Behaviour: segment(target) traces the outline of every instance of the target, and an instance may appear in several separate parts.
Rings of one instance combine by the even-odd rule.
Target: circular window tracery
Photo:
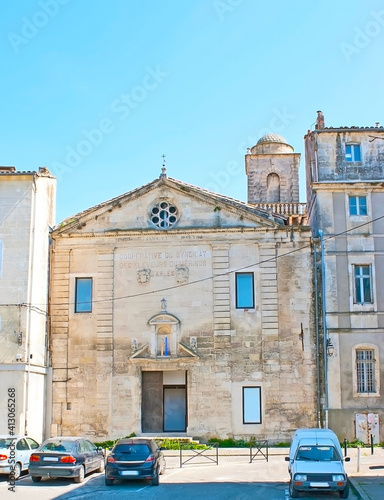
[[[153,224],[161,229],[166,229],[171,227],[177,222],[178,216],[178,211],[176,206],[167,201],[161,201],[152,208],[150,217]]]

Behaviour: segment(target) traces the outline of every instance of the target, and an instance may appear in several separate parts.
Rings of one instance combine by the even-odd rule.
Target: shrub
[[[133,437],[137,437],[135,433],[131,433],[130,435],[114,440],[108,440],[101,442],[94,442],[95,446],[106,449],[112,448],[119,439],[125,439]]]
[[[217,443],[219,448],[244,448],[255,447],[256,443],[256,438],[252,436],[248,441],[243,439],[240,439],[236,440],[232,438],[228,438],[222,440],[218,438],[213,438],[209,439],[208,443],[211,444]]]
[[[207,446],[193,441],[185,441],[177,439],[173,439],[165,438],[163,439],[159,438],[155,438],[155,440],[158,444],[159,446],[163,447],[168,450],[179,450],[181,446],[185,449],[203,449],[207,448]]]
[[[361,441],[359,440],[355,440],[351,442],[347,441],[347,448],[357,448],[358,446],[363,447],[369,446],[367,445]],[[341,443],[341,447],[343,448],[344,447],[344,443]]]

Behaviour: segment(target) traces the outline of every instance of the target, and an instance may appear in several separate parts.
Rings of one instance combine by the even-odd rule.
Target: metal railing
[[[205,459],[218,465],[218,443],[210,443],[206,448],[202,449],[192,449],[188,448],[188,444],[184,445],[180,443],[180,469],[184,465],[193,460],[199,457]],[[183,452],[187,451],[192,453],[193,455],[183,461]],[[212,450],[216,450],[215,451],[214,455],[207,455],[206,453]]]
[[[260,455],[259,459],[260,458],[264,457],[268,463],[268,448],[269,450],[268,440],[265,440],[254,444],[250,446],[250,463],[252,463],[256,456]],[[263,452],[262,448],[265,448],[265,451]],[[256,450],[255,454],[254,450]]]

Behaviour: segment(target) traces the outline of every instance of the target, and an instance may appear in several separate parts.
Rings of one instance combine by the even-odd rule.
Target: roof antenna
[[[163,154],[162,156],[163,160],[162,169],[161,168],[162,174],[161,172],[160,178],[165,178],[167,177],[165,164],[166,162],[165,158],[167,157]]]

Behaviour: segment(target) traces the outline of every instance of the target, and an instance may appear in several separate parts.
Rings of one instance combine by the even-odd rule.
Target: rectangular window
[[[366,303],[372,303],[371,273],[371,265],[355,265],[354,268],[355,294],[355,303],[363,304]]]
[[[92,278],[76,278],[75,287],[75,313],[84,312],[92,312]]]
[[[346,147],[346,161],[349,162],[357,162],[361,161],[360,146],[359,144],[347,144]]]
[[[243,387],[243,424],[257,424],[261,423],[261,387]]]
[[[350,215],[367,215],[367,203],[366,196],[350,196],[349,199],[349,211]]]
[[[236,308],[242,308],[246,309],[250,308],[254,308],[254,273],[236,273]]]
[[[374,350],[356,350],[357,389],[357,393],[375,393],[375,367]]]

